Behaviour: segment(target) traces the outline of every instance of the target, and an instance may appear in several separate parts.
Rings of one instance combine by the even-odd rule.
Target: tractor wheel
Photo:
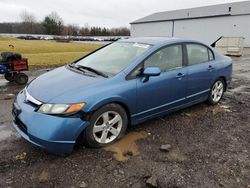
[[[26,74],[22,73],[18,73],[15,77],[15,82],[20,85],[23,85],[27,83],[28,81],[28,76]]]
[[[15,80],[17,73],[5,73],[4,77],[6,77],[4,78],[10,82],[16,81]]]

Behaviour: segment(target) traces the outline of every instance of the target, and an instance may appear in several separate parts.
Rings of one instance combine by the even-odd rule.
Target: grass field
[[[29,64],[32,69],[41,68],[53,67],[63,65],[71,62],[79,58],[100,47],[101,45],[97,44],[75,43],[59,43],[55,41],[30,40],[25,40],[10,38],[0,38],[0,52],[13,51],[19,53],[21,53],[23,57],[28,58]],[[15,46],[14,50],[9,47],[10,44]]]

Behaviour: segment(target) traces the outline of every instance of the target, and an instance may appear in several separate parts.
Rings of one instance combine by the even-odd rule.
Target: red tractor
[[[2,52],[0,58],[0,74],[4,74],[5,79],[11,82],[15,82],[18,84],[22,85],[27,83],[28,81],[28,76],[24,73],[21,72],[23,71],[27,71],[28,69],[28,61],[26,58],[22,58],[21,54],[9,52]]]

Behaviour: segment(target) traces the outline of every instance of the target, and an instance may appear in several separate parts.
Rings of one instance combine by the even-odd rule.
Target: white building
[[[156,13],[145,17],[135,21],[131,23],[131,36],[134,37],[157,36],[168,36],[186,38],[199,40],[209,44],[213,43],[217,39],[222,36],[227,37],[245,37],[245,47],[250,47],[250,1],[243,1],[241,2],[230,3],[194,8],[186,9]]]

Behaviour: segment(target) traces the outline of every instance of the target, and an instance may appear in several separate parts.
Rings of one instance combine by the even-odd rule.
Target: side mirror
[[[143,74],[143,80],[141,81],[146,82],[149,80],[149,77],[154,76],[159,76],[161,73],[161,71],[159,67],[146,67],[148,68],[144,69]]]

